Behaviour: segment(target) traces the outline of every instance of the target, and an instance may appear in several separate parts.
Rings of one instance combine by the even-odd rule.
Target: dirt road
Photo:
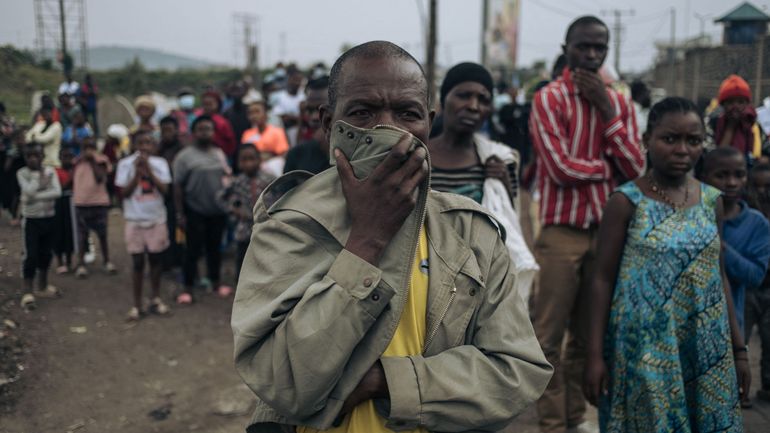
[[[52,277],[52,283],[64,289],[64,296],[57,300],[41,300],[36,311],[24,314],[18,308],[20,229],[9,227],[7,218],[0,219],[0,268],[0,320],[10,319],[11,323],[1,324],[0,356],[9,369],[0,371],[0,380],[18,380],[0,387],[0,433],[93,432],[169,432],[242,432],[249,415],[219,415],[215,412],[244,413],[250,410],[251,395],[241,384],[232,364],[232,340],[229,324],[231,301],[204,294],[194,306],[173,309],[173,316],[166,318],[151,317],[134,326],[127,325],[124,318],[130,306],[130,288],[129,259],[123,248],[121,219],[112,213],[109,233],[113,259],[120,272],[110,277],[93,265],[89,279],[79,281],[70,275]],[[770,421],[770,405],[756,402],[755,409],[746,412],[747,432],[766,432]],[[530,408],[506,432],[537,432],[534,411]],[[164,292],[167,300],[175,287],[173,281],[164,278]],[[24,352],[13,354],[13,342],[19,338]],[[752,354],[756,384],[758,380],[757,353],[755,349]],[[225,264],[225,278],[232,277],[231,260]]]

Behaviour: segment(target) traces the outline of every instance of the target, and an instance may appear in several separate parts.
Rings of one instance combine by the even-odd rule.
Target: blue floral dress
[[[605,343],[605,358],[609,372],[609,395],[601,399],[599,410],[600,424],[602,432],[743,432],[728,317],[719,264],[720,242],[716,220],[716,204],[720,191],[701,183],[700,203],[687,209],[676,210],[664,203],[645,196],[633,181],[617,188],[637,207],[628,228],[625,246],[613,295]]]

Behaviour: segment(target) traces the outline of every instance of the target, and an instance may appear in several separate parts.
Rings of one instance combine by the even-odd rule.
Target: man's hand
[[[583,96],[598,110],[604,122],[608,122],[616,116],[615,110],[611,102],[605,85],[602,79],[598,73],[582,69],[576,69],[572,75],[574,83]]]
[[[743,357],[735,357],[735,365],[739,391],[739,398],[742,400],[749,396],[751,381],[751,374],[747,356],[744,352]]]
[[[498,158],[494,156],[488,159],[485,163],[485,177],[494,178],[500,180],[508,193],[510,200],[513,200],[512,183],[510,177],[510,173],[507,165]]]
[[[136,158],[135,163],[136,176],[140,178],[149,176],[149,168],[148,163],[146,157],[141,155]]]
[[[181,212],[177,210],[176,219],[176,226],[184,230],[185,228],[186,230],[186,219],[185,215]]]
[[[368,371],[345,401],[341,410],[334,422],[335,427],[339,426],[347,415],[357,406],[366,401],[377,398],[389,398],[389,391],[383,367],[379,359]]]
[[[52,176],[51,175],[44,172],[44,168],[43,170],[42,168],[39,177],[38,190],[41,191],[47,189],[50,184],[52,180]]]
[[[598,406],[600,398],[608,395],[608,373],[606,365],[601,356],[589,356],[586,363],[584,375],[583,392],[586,399],[592,406]]]
[[[336,164],[351,221],[351,233],[345,246],[347,250],[374,265],[378,264],[381,254],[400,228],[416,204],[415,191],[428,174],[428,169],[425,160],[427,154],[425,148],[418,148],[410,154],[406,154],[412,139],[412,134],[405,134],[367,178],[361,180],[357,179],[349,162],[341,151],[335,149]]]

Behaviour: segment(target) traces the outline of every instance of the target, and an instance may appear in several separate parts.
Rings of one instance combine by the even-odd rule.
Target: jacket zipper
[[[400,304],[399,310],[402,314],[408,300],[409,290],[411,290],[411,275],[412,269],[419,244],[420,232],[423,227],[425,219],[428,192],[430,185],[430,173],[423,183],[419,192],[418,201],[419,206],[418,211],[420,216],[414,231],[416,241],[411,250],[408,263],[409,272],[407,272],[401,286],[407,288],[407,292]],[[430,158],[428,153],[426,151],[426,160],[428,163],[428,167],[430,167]],[[398,326],[398,322],[396,322],[396,327]],[[395,327],[392,331],[395,332]]]
[[[453,287],[450,292],[450,297],[444,308],[441,313],[441,314],[435,322],[425,342],[423,349],[423,355],[426,351],[438,331],[440,325],[443,320],[446,316],[450,307],[451,306],[456,295],[457,289],[456,287]]]

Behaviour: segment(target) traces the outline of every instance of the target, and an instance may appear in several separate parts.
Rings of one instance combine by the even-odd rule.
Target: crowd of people
[[[742,431],[741,410],[751,408],[747,340],[757,326],[763,350],[758,398],[770,401],[770,177],[769,106],[756,107],[748,83],[737,75],[726,78],[708,109],[675,95],[654,102],[649,88],[640,80],[626,86],[603,73],[610,31],[599,18],[577,18],[567,29],[562,53],[551,75],[522,97],[479,64],[465,62],[448,69],[441,84],[435,120],[415,60],[395,45],[378,41],[350,49],[328,71],[320,63],[307,72],[279,64],[259,92],[240,79],[224,89],[179,89],[174,110],[160,114],[150,94],[135,98],[135,125],[110,125],[101,138],[96,122],[97,89],[89,75],[81,86],[69,77],[58,88],[58,105],[45,93],[28,129],[3,116],[0,156],[2,204],[23,231],[23,309],[33,310],[38,299],[61,296],[47,278],[54,255],[57,273],[89,278],[95,235],[106,275],[118,271],[110,259],[107,233],[112,206],[121,204],[126,248],[132,260],[133,297],[127,320],[170,313],[161,291],[164,271],[180,271],[177,305],[193,304],[199,285],[226,299],[240,280],[233,315],[237,368],[260,400],[253,422],[294,424],[301,431],[376,431],[411,426],[418,431],[499,428],[535,399],[542,432],[577,431],[585,421],[586,402],[598,406],[601,431]],[[435,268],[456,276],[442,316],[457,314],[452,325],[426,327],[442,294],[432,295]],[[396,317],[378,301],[392,298],[404,257],[409,290]],[[235,281],[222,278],[223,251],[234,250]],[[400,388],[418,384],[393,376],[405,368],[418,377],[419,393]],[[384,419],[376,400],[389,397],[391,406]],[[148,264],[151,296],[142,290]],[[276,364],[291,359],[292,373]],[[400,227],[414,220],[414,234]],[[460,341],[476,352],[458,351]],[[409,131],[409,141],[391,133]],[[197,268],[205,257],[205,277]],[[525,311],[518,294],[529,300]]]

